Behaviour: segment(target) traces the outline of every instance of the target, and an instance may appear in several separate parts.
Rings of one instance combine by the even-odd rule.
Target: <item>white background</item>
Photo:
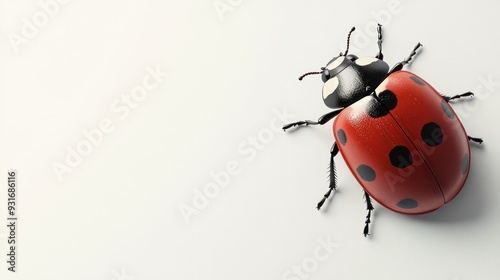
[[[174,1],[0,1],[0,118],[2,187],[0,191],[0,279],[143,279],[491,279],[498,276],[500,223],[500,174],[497,170],[500,149],[498,128],[500,96],[498,5],[495,1],[240,1],[236,0]],[[377,20],[384,25],[384,55],[390,66],[407,56],[418,40],[425,46],[408,69],[426,79],[444,94],[452,95],[475,90],[476,98],[456,101],[453,105],[469,134],[484,138],[484,145],[471,145],[472,164],[469,178],[462,192],[450,203],[433,213],[415,217],[396,214],[376,204],[371,237],[361,236],[366,212],[361,190],[340,156],[337,160],[340,189],[319,213],[314,207],[327,189],[326,169],[332,142],[331,124],[285,133],[277,129],[286,121],[314,119],[329,111],[320,98],[322,83],[318,75],[297,81],[300,74],[318,69],[344,49],[346,34],[352,26],[358,27],[352,38],[351,53],[373,56],[377,51],[374,24]],[[18,170],[18,230],[17,273],[7,271],[6,172],[9,168]],[[209,189],[214,180],[212,174],[227,181],[224,188]],[[143,96],[138,94],[145,79],[150,87]],[[94,144],[90,144],[83,132],[94,133]],[[103,120],[108,126],[107,132],[96,132]],[[123,98],[132,98],[126,116]],[[228,163],[234,174],[223,179]],[[199,198],[208,188],[210,199]],[[78,160],[78,148],[85,154]],[[151,71],[159,72],[154,80]]]

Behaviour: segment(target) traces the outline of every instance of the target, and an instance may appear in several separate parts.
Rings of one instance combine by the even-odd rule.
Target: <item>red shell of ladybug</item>
[[[339,149],[347,165],[362,187],[378,202],[387,208],[400,213],[411,214],[419,214],[433,211],[453,199],[462,188],[468,175],[470,162],[469,158],[470,150],[467,133],[453,110],[434,88],[415,74],[405,71],[398,71],[389,75],[375,90],[376,98],[371,95],[365,97],[343,110],[337,117],[333,125],[334,137],[339,145]]]

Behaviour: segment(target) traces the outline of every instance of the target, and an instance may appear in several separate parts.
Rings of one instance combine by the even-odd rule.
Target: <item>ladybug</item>
[[[334,143],[330,151],[329,173],[330,177],[328,190],[317,206],[318,211],[337,186],[337,180],[334,157],[340,152],[351,172],[363,188],[367,214],[363,231],[365,238],[369,233],[369,225],[373,208],[372,198],[385,207],[398,213],[410,215],[422,214],[434,211],[450,201],[459,193],[466,181],[470,167],[470,141],[481,144],[483,139],[468,136],[461,122],[448,102],[459,98],[474,95],[468,92],[450,97],[441,94],[422,78],[413,73],[401,69],[413,59],[422,44],[418,43],[408,57],[391,68],[383,59],[382,48],[382,26],[378,23],[378,53],[373,57],[360,57],[348,53],[350,37],[355,28],[353,27],[348,34],[346,51],[333,58],[318,72],[309,72],[299,77],[299,80],[309,75],[320,74],[324,83],[322,93],[323,100],[326,106],[335,110],[320,117],[317,121],[305,120],[283,125],[284,130],[311,125],[322,125],[335,118],[333,125]]]

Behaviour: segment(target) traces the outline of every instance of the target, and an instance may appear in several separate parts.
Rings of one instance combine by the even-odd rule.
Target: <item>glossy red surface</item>
[[[376,90],[378,96],[389,91],[397,98],[397,104],[385,103],[384,99],[376,99],[372,96],[365,97],[347,108],[337,117],[333,125],[333,131],[341,153],[351,171],[362,186],[374,199],[387,208],[397,212],[408,214],[419,214],[433,211],[453,199],[463,187],[469,171],[470,161],[469,143],[464,128],[456,115],[435,89],[418,76],[406,71],[399,71],[390,75]],[[367,113],[380,100],[387,107],[393,109],[380,116],[374,118]],[[397,146],[411,155],[394,157],[402,160],[402,166],[396,166],[391,160],[391,152]],[[341,128],[346,139],[338,136]]]

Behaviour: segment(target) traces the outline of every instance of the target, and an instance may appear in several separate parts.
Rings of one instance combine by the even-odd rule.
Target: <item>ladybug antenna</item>
[[[349,48],[350,42],[350,38],[352,33],[355,29],[355,27],[352,27],[352,28],[348,34],[347,41],[347,47],[345,53],[343,55],[347,55]],[[342,55],[342,53],[340,54]]]
[[[322,72],[308,72],[302,75],[298,78],[300,81],[305,77],[309,75],[322,74]]]

